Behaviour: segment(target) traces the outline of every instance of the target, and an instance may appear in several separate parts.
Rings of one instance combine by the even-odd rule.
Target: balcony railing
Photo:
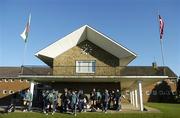
[[[174,76],[172,71],[168,68],[166,67],[162,67],[154,68],[150,66],[119,66],[115,67],[103,66],[98,66],[94,67],[94,70],[83,70],[77,71],[78,67],[74,66],[56,66],[52,68],[46,67],[36,67],[24,66],[23,73],[21,74],[26,75],[42,75],[47,76],[45,75],[56,76],[162,76],[167,75]],[[85,69],[90,68],[88,69],[92,69],[92,68],[88,66],[87,68],[85,66],[83,67],[85,68],[81,67],[80,69]]]

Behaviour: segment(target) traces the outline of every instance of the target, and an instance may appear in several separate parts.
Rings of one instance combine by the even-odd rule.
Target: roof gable
[[[101,48],[122,60],[121,65],[124,66],[128,64],[134,59],[136,58],[136,54],[121,45],[110,38],[99,32],[91,27],[87,25],[84,26],[78,29],[66,36],[61,39],[60,39],[52,44],[36,53],[35,55],[43,61],[50,66],[52,66],[52,62],[47,62],[50,60],[54,59],[54,58],[75,46],[81,42],[85,40],[89,40],[91,42],[95,44]]]

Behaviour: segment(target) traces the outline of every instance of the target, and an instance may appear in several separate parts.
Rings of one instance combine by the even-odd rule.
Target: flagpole
[[[23,74],[24,68],[25,59],[27,47],[27,42],[25,42],[23,53],[23,56],[21,69],[21,74]]]
[[[161,38],[160,40],[161,50],[161,54],[163,66],[165,66],[164,58],[163,47],[163,42]]]
[[[20,36],[22,37],[25,42],[23,53],[23,56],[21,70],[21,74],[23,74],[24,68],[25,59],[27,47],[27,42],[28,34],[30,27],[31,13],[29,14],[29,18],[24,31],[23,32]]]
[[[163,71],[164,76],[165,74],[165,67],[164,69],[165,65],[164,57],[163,46],[163,39],[161,38],[164,38],[160,35],[162,35],[160,29],[160,24],[161,26],[160,21],[159,15],[160,17],[159,11],[158,9],[158,22],[159,26],[158,24],[159,28],[159,32],[160,36],[159,38],[160,40],[161,54],[162,61]],[[164,25],[164,24],[163,23],[163,25]]]
[[[163,66],[163,75],[165,76],[166,75],[165,66],[164,58],[163,47],[163,43],[162,39],[160,39],[161,51],[162,60]]]

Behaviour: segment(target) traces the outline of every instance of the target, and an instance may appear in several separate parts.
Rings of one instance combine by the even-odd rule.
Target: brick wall
[[[117,71],[116,67],[119,66],[119,59],[111,54],[107,52],[99,47],[92,43],[87,40],[82,42],[81,43],[69,50],[60,55],[54,59],[53,66],[53,75],[74,75],[76,74],[75,69],[76,69],[75,66],[76,61],[93,60],[97,61],[96,62],[96,71],[95,75],[104,75],[106,74],[111,75],[115,75],[116,72],[120,72],[121,71]],[[92,49],[89,53],[85,54],[82,50],[83,46],[85,45],[88,44]],[[65,67],[62,67],[63,66]]]
[[[144,102],[174,102],[175,98],[176,90],[176,82],[173,78],[172,80],[170,79],[165,79],[164,81],[160,81],[145,87],[143,87],[143,96]]]
[[[11,98],[20,91],[24,90],[30,87],[30,83],[28,81],[24,80],[17,79],[11,78],[7,78],[5,79],[0,79],[0,105],[6,105],[10,103],[11,102]]]
[[[26,80],[22,80],[18,79],[18,80],[11,78],[7,78],[9,79],[1,79],[0,86],[0,98],[2,98],[11,94],[10,90],[11,92],[12,90],[14,94],[15,93],[21,90],[29,88],[30,85],[28,81]],[[8,93],[3,93],[4,90],[8,91],[6,92]]]

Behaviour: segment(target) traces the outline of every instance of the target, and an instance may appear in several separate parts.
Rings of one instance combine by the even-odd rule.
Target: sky
[[[139,56],[134,61],[129,64],[129,66],[150,66],[155,60],[158,66],[162,66],[161,50],[160,46],[158,12],[164,20],[165,25],[163,39],[163,49],[165,65],[170,67],[177,75],[180,75],[180,14],[178,13],[180,10],[180,0],[0,0],[0,66],[21,66],[23,62],[24,43],[20,35],[24,31],[25,25],[28,19],[29,13],[31,13],[31,23],[29,35],[27,43],[27,48],[24,60],[24,65],[46,65],[40,60],[34,56],[34,54],[44,48],[75,30],[86,24],[87,24],[113,39],[137,54]]]

